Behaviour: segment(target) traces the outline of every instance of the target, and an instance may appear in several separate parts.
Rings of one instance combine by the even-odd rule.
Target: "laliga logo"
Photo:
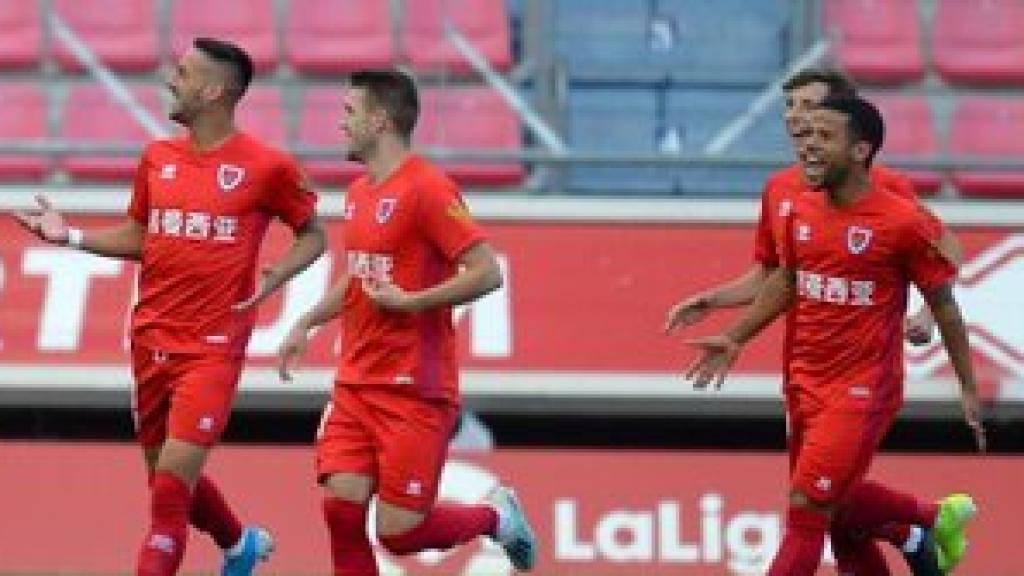
[[[478,538],[476,542],[446,551],[428,550],[400,562],[385,554],[377,554],[381,576],[422,576],[433,574],[448,576],[511,576],[513,570],[501,548],[486,538]],[[469,504],[481,502],[500,483],[494,474],[473,464],[457,461],[449,461],[442,470],[438,499]],[[374,518],[375,511],[371,510],[368,518]],[[376,543],[376,536],[371,529],[371,536]]]
[[[1010,235],[980,254],[962,267],[955,291],[969,329],[971,346],[998,366],[1019,377],[1024,377],[1024,319],[1024,309],[1019,302],[1020,287],[1024,284],[1024,235]],[[906,353],[908,373],[918,377],[930,376],[948,363],[941,342],[936,341],[922,349],[908,349]],[[918,301],[910,308],[915,311],[921,299],[914,294]]]

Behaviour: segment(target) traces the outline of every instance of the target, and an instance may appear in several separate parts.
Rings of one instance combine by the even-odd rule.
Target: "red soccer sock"
[[[205,474],[199,478],[194,490],[190,515],[190,523],[200,530],[209,534],[221,549],[227,549],[237,544],[241,537],[243,528],[239,520],[231,509],[218,488]]]
[[[379,576],[377,565],[366,530],[367,505],[336,498],[324,498],[323,503],[323,511],[330,537],[334,576]]]
[[[844,575],[848,574],[859,576],[890,576],[891,574],[883,554],[878,544],[871,538],[851,535],[833,524],[830,528],[830,534],[833,552],[836,560],[838,573]]]
[[[938,511],[938,506],[931,502],[923,502],[910,495],[893,490],[875,482],[865,481],[853,487],[837,513],[836,522],[852,533],[861,532],[872,534],[889,524],[918,525],[929,529],[934,524]]]
[[[435,506],[418,526],[402,534],[379,538],[382,544],[393,554],[400,555],[413,553],[428,549],[447,549],[470,541],[479,536],[495,534],[498,518],[494,509],[487,505],[459,505],[445,504]]]
[[[792,506],[787,511],[786,534],[766,576],[813,576],[819,566],[824,546],[825,534],[828,527],[828,518],[822,513]]]
[[[140,550],[136,572],[136,576],[173,576],[180,565],[184,554],[188,531],[188,519],[191,497],[189,488],[183,480],[169,472],[159,471],[154,474],[151,489],[151,525]]]

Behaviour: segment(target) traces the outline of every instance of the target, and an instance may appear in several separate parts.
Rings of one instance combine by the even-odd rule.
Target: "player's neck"
[[[844,180],[835,187],[831,188],[827,191],[830,202],[834,205],[842,207],[852,204],[867,195],[870,191],[871,187],[867,172],[862,170],[852,170]]]
[[[202,153],[217,149],[237,132],[231,115],[212,115],[200,118],[189,127],[189,132],[194,148]]]
[[[377,150],[366,162],[367,169],[374,184],[380,184],[393,174],[410,154],[408,146],[403,143],[383,138],[378,144]]]

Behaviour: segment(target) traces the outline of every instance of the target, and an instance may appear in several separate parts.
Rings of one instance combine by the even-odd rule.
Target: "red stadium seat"
[[[941,0],[936,9],[932,50],[936,69],[950,83],[985,85],[1018,84],[1024,83],[1024,4],[1017,0],[978,0],[971,2],[960,0]]]
[[[361,68],[384,67],[395,61],[394,40],[391,33],[391,22],[388,2],[351,0],[290,0],[284,37],[286,58],[295,69],[304,74],[338,74]]]
[[[92,49],[103,63],[117,71],[137,73],[154,71],[159,62],[155,3],[135,0],[106,0],[100,9],[94,4],[77,0],[56,0],[54,6],[55,10],[88,47]],[[54,55],[62,69],[69,71],[81,71],[82,67],[63,43],[54,39]]]
[[[883,163],[888,156],[929,158],[936,156],[939,150],[934,126],[933,115],[928,101],[923,97],[895,96],[881,96],[873,95],[870,99],[878,106],[883,115],[886,125],[886,133],[881,159]],[[922,195],[932,195],[938,192],[942,184],[943,176],[939,172],[923,170],[909,170],[904,172],[913,182],[918,193]]]
[[[951,153],[956,156],[990,159],[1018,160],[1024,156],[1024,102],[1018,99],[964,98],[958,104],[953,114],[950,138]],[[963,196],[997,198],[1024,198],[1024,172],[989,171],[979,170],[957,170],[952,177]]]
[[[504,71],[511,68],[510,26],[504,0],[417,0],[405,3],[406,10],[403,43],[404,53],[413,67],[419,70],[441,70],[468,74],[473,69],[447,38],[445,32],[446,24],[450,22],[496,69]]]
[[[497,93],[487,88],[426,89],[422,91],[421,116],[413,138],[419,147],[431,147],[477,151],[496,150],[513,151],[521,149],[520,125],[515,114]],[[467,163],[442,163],[442,167],[454,180],[467,184],[494,185],[510,185],[522,183],[525,173],[523,165],[517,162],[493,164]]]
[[[42,42],[42,23],[38,0],[3,0],[0,4],[0,70],[26,69],[36,67],[41,60]]]
[[[919,80],[923,77],[925,69],[921,46],[921,28],[918,16],[918,0],[826,0],[824,7],[824,24],[827,37],[834,42],[833,48],[842,67],[859,80],[872,83],[896,83]]]
[[[305,91],[302,101],[297,144],[302,146],[338,150],[337,158],[308,158],[301,163],[314,181],[330,184],[347,184],[365,171],[359,164],[344,161],[342,156],[345,145],[345,138],[341,128],[343,91],[335,88],[310,88]]]
[[[277,63],[277,49],[273,0],[205,0],[198,2],[191,0],[174,0],[171,11],[171,47],[176,57],[188,48],[195,37],[210,37],[229,40],[242,46],[251,57],[257,72],[269,72]]]
[[[252,85],[239,103],[237,113],[237,128],[281,149],[287,144],[287,132],[282,95],[280,89],[274,86],[264,86]]]
[[[143,145],[152,139],[142,126],[134,120],[124,108],[117,104],[103,87],[96,85],[80,85],[70,89],[64,103],[60,134],[62,138],[72,142],[98,144],[134,144]],[[97,153],[70,155],[62,159],[61,165],[75,180],[98,181],[130,180],[134,176],[139,155],[108,155]],[[133,95],[154,118],[161,120],[165,117],[158,90],[155,86],[139,86],[132,89]]]
[[[48,137],[47,122],[47,107],[45,95],[38,85],[30,83],[19,83],[15,84],[0,84],[0,143],[24,143],[34,140],[42,141]],[[32,155],[0,155],[0,180],[8,181],[19,180],[38,180],[44,177],[49,168],[50,163],[47,157]]]

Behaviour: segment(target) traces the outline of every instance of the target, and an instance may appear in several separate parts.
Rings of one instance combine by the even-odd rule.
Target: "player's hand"
[[[68,241],[68,228],[61,214],[54,209],[48,199],[43,194],[36,194],[35,199],[40,209],[34,212],[17,212],[13,215],[21,225],[37,237],[47,242],[60,245],[66,245]]]
[[[696,324],[705,318],[711,310],[710,304],[707,298],[704,294],[699,294],[683,300],[672,307],[668,312],[664,326],[664,332],[667,334],[678,328]]]
[[[232,309],[239,312],[247,310],[256,306],[266,299],[280,286],[281,282],[280,275],[272,268],[266,268],[261,271],[260,282],[256,292],[247,299],[232,306]]]
[[[686,372],[686,378],[692,380],[695,389],[704,389],[714,380],[716,390],[721,388],[726,375],[738,356],[741,348],[739,344],[723,334],[689,340],[685,343],[701,350],[701,356],[689,366]]]
[[[301,324],[296,324],[288,333],[284,341],[279,348],[278,353],[278,371],[280,378],[284,381],[292,381],[292,371],[297,367],[299,361],[305,353],[308,345],[309,337],[309,331]]]
[[[983,422],[981,404],[976,392],[971,392],[963,391],[961,401],[964,419],[968,426],[972,431],[978,451],[985,452],[987,448],[987,440]]]
[[[906,318],[904,322],[905,336],[906,340],[914,345],[921,346],[931,343],[935,330],[935,323],[934,319],[926,307],[921,310]]]
[[[370,279],[363,279],[362,284],[363,291],[374,304],[380,308],[397,311],[412,312],[417,310],[417,304],[413,294],[390,282]]]

